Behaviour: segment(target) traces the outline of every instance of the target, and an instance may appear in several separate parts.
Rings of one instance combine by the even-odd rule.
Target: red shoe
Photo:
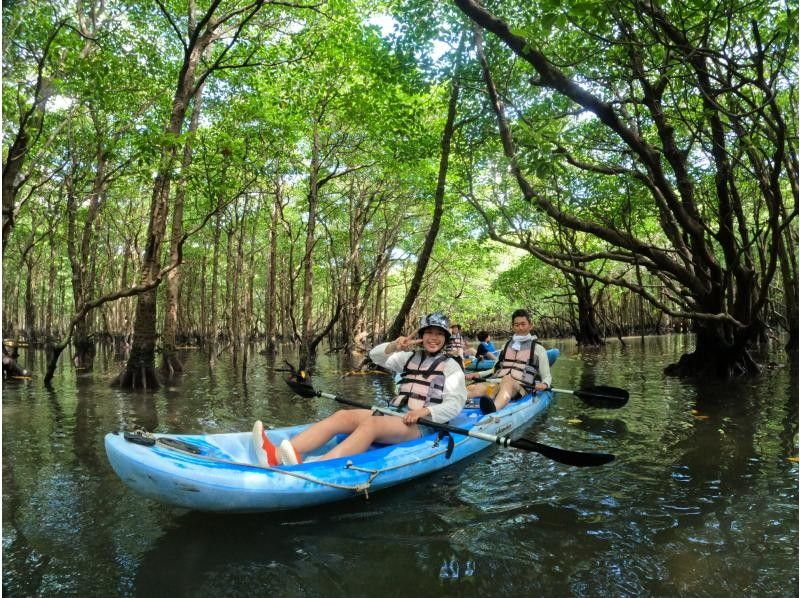
[[[262,421],[257,420],[253,427],[252,436],[254,451],[260,465],[265,466],[274,466],[280,464],[277,449],[269,440],[267,436],[264,432]]]

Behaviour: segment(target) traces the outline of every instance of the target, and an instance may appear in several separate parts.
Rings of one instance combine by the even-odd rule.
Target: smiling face
[[[446,339],[444,331],[435,327],[429,327],[424,330],[422,336],[423,346],[426,351],[431,354],[439,352],[444,347]]]
[[[526,317],[522,316],[518,316],[513,319],[512,324],[512,328],[513,334],[517,335],[522,336],[529,334],[532,329],[532,325],[530,321]]]

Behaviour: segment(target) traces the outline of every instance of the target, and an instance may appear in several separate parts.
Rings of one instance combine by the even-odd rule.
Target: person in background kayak
[[[446,352],[458,360],[463,365],[464,357],[469,357],[475,354],[471,348],[469,348],[461,332],[460,325],[454,323],[449,326],[450,335],[445,348]]]
[[[474,384],[468,387],[468,395],[470,399],[489,395],[490,385],[500,385],[494,397],[494,405],[497,410],[502,409],[512,398],[527,391],[525,386],[534,387],[537,391],[550,389],[552,381],[547,353],[544,347],[537,342],[537,337],[532,334],[532,321],[527,310],[519,309],[512,313],[512,337],[501,350],[494,368],[486,371],[467,374],[466,379],[486,380]]]
[[[458,415],[466,404],[467,394],[463,371],[454,358],[444,351],[450,335],[448,318],[437,311],[422,318],[417,339],[402,336],[393,341],[378,345],[370,351],[370,357],[375,364],[402,374],[397,396],[391,405],[399,409],[408,409],[402,417],[375,417],[369,409],[342,410],[311,426],[289,440],[285,439],[276,447],[269,440],[263,430],[263,424],[258,420],[253,427],[253,441],[259,461],[262,465],[297,464],[303,461],[301,455],[321,447],[337,434],[349,435],[318,460],[332,459],[365,452],[372,443],[394,444],[419,438],[423,433],[417,422],[421,418],[428,418],[437,423],[446,422]]]
[[[498,351],[491,341],[491,335],[486,331],[483,330],[478,332],[477,336],[479,343],[476,353],[476,359],[481,360],[496,360],[498,356]]]

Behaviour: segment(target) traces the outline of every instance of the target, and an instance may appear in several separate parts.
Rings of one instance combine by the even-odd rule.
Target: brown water
[[[796,367],[779,367],[754,380],[725,383],[692,383],[664,377],[660,371],[692,342],[688,336],[610,342],[599,351],[580,351],[571,343],[551,342],[563,351],[553,370],[555,387],[575,389],[601,383],[626,388],[632,395],[626,408],[611,411],[588,407],[571,395],[560,395],[548,412],[524,431],[526,437],[565,448],[616,453],[617,461],[604,467],[577,469],[558,464],[532,453],[492,447],[470,460],[416,482],[344,504],[297,512],[259,515],[215,516],[167,507],[135,495],[117,479],[104,456],[104,433],[139,426],[158,432],[209,433],[250,429],[256,417],[276,426],[306,422],[330,414],[337,406],[326,399],[294,399],[266,357],[255,355],[245,376],[224,363],[211,373],[197,352],[186,352],[187,373],[153,395],[120,392],[107,386],[121,365],[101,356],[96,372],[79,376],[63,367],[49,392],[37,381],[3,385],[3,593],[7,596],[427,596],[431,595],[586,596],[792,596],[798,595],[798,463],[789,459],[798,456],[798,380]],[[367,401],[389,394],[386,376],[340,376],[350,366],[335,356],[320,356],[314,378],[317,387]],[[459,579],[439,579],[441,563],[454,557],[460,564]],[[27,364],[40,374],[44,369],[39,353]],[[466,560],[477,563],[473,576],[463,576]],[[778,352],[768,358],[786,361]]]

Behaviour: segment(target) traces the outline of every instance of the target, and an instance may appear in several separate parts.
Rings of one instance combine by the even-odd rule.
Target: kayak
[[[464,366],[464,371],[482,371],[491,369],[496,365],[496,360],[489,359],[485,359],[477,360],[474,358],[465,359]]]
[[[435,430],[414,440],[392,445],[374,445],[362,454],[322,461],[307,461],[299,465],[259,466],[252,440],[252,433],[248,432],[190,435],[108,433],[104,440],[110,465],[125,484],[141,495],[174,506],[203,511],[233,513],[263,512],[296,509],[345,500],[375,492],[445,468],[489,447],[491,443],[463,434],[442,435]],[[496,412],[484,416],[476,406],[469,405],[448,425],[465,430],[500,436],[509,434],[522,427],[547,408],[552,399],[552,391],[527,395]],[[312,424],[267,430],[268,438],[276,445]],[[339,435],[306,457],[324,454],[346,436]],[[558,357],[558,349],[548,350],[551,363]]]

